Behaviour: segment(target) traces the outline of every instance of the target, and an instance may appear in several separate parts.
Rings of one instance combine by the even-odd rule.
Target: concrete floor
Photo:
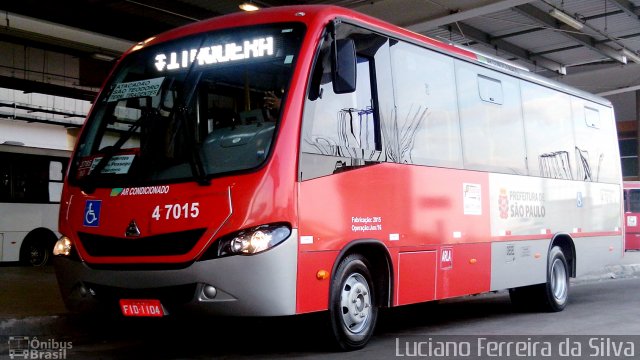
[[[14,264],[2,264],[0,268],[0,331],[3,323],[11,319],[54,316],[67,314],[59,292],[53,266],[48,266],[36,268],[21,266]],[[586,281],[596,281],[601,278],[618,278],[640,276],[640,251],[628,251],[618,264],[608,266],[600,272],[591,274],[572,280],[577,282]]]
[[[35,267],[18,266],[14,264],[9,264],[0,266],[0,319],[55,315],[67,313],[63,303],[58,289],[53,266]]]

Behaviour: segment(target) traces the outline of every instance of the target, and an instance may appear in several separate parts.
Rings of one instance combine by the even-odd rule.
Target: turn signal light
[[[319,280],[324,280],[328,278],[329,276],[329,272],[325,270],[319,270],[316,274],[316,278]]]

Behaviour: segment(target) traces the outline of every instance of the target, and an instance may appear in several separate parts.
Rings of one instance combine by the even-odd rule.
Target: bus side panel
[[[416,251],[414,252],[406,252],[398,254],[397,290],[397,298],[396,305],[410,304],[435,299],[436,275],[436,265],[437,251]]]
[[[546,282],[547,274],[547,262],[550,243],[549,235],[544,235],[548,238],[537,240],[525,240],[497,241],[492,244],[492,265],[491,290],[499,290],[537,284]]]
[[[329,302],[329,290],[330,282],[329,278],[324,279],[319,276],[319,272],[325,270],[330,276],[338,251],[317,251],[315,252],[300,252],[298,257],[297,294],[297,300],[296,313],[304,313],[327,309]]]
[[[621,196],[619,184],[614,184],[519,176],[503,174],[490,174],[490,197],[492,237],[495,241],[492,246],[492,279],[491,290],[497,290],[543,283],[547,280],[547,258],[552,239],[559,234],[566,234],[572,239],[576,252],[576,267],[578,275],[614,262],[622,255],[620,200]]]
[[[488,173],[386,163],[361,167],[301,182],[299,193],[299,222],[300,244],[299,285],[307,289],[298,298],[298,309],[306,311],[325,310],[328,302],[316,298],[327,299],[329,286],[303,284],[309,277],[314,283],[316,271],[326,268],[334,269],[335,264],[318,264],[304,252],[333,251],[338,252],[355,243],[384,245],[374,248],[388,251],[392,262],[393,287],[391,297],[393,304],[432,300],[436,298],[476,293],[488,290],[490,281],[490,234]],[[433,252],[426,261],[431,264],[432,273],[413,276],[419,272],[405,262],[415,262],[413,258],[405,257],[404,271],[398,267],[398,252]],[[451,269],[439,271],[440,247],[454,248],[446,255],[453,255],[454,263]],[[406,287],[398,299],[398,283]],[[415,294],[407,287],[414,279]],[[436,280],[437,288],[430,285]]]
[[[577,264],[576,271],[578,277],[600,269],[607,265],[615,264],[620,260],[624,252],[624,241],[622,236],[599,236],[597,237],[582,237],[574,239],[576,250]]]
[[[2,255],[1,261],[18,261],[19,259],[20,247],[24,238],[27,233],[25,232],[5,232],[2,234],[0,234],[0,240],[2,240],[2,246],[3,250],[0,251],[0,255]]]
[[[491,243],[485,242],[486,243],[464,244],[457,244],[451,247],[443,246],[440,250],[440,254],[438,262],[437,294],[436,298],[441,299],[448,298],[470,294],[475,294],[489,291],[491,279]]]

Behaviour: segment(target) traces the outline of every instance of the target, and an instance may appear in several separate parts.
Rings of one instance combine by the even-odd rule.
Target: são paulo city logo
[[[500,218],[504,219],[513,218],[542,218],[546,216],[545,201],[545,197],[543,192],[522,191],[512,191],[505,188],[500,188],[498,199],[498,206]]]

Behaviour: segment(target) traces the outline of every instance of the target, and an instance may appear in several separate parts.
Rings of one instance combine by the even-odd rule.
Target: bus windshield
[[[204,180],[217,175],[256,168],[264,162],[270,151],[281,110],[279,104],[287,89],[304,30],[301,24],[277,24],[220,31],[151,46],[135,51],[125,58],[113,74],[95,105],[79,143],[70,174],[70,181],[101,186],[146,184],[152,182],[172,182],[191,179]],[[275,97],[277,105],[265,104],[265,97]]]

